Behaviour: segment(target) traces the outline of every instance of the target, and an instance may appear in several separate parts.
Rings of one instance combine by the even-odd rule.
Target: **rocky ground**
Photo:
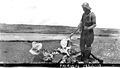
[[[34,55],[33,57],[33,55],[29,53],[29,51],[31,47],[31,42],[0,42],[0,62],[8,62],[12,63],[17,62],[24,63],[29,62],[27,63],[32,62],[33,62]],[[104,60],[104,63],[120,63],[120,38],[116,37],[95,37],[95,40],[92,46],[92,53],[98,57]],[[60,47],[59,41],[55,40],[57,41],[42,41],[43,45],[43,49],[44,48],[51,50],[55,49],[56,48]],[[77,40],[73,40],[73,43],[78,44],[79,44],[79,41]],[[60,56],[57,56],[55,59],[55,61],[59,60],[60,58]],[[79,46],[76,46],[76,50],[78,49],[79,51]]]

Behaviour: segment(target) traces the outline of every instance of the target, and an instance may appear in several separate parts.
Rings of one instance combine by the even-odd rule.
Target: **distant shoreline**
[[[22,24],[0,24],[0,33],[34,33],[49,34],[69,34],[75,30],[76,28],[77,27],[67,26],[53,25],[36,25]],[[95,28],[94,30],[95,34],[104,34],[102,33],[107,34],[120,34],[120,29],[105,28]],[[76,34],[78,34],[77,32]]]

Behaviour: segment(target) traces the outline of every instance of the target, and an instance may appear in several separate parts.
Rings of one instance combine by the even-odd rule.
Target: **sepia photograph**
[[[10,68],[8,67],[17,68],[30,68],[28,67],[37,68],[78,68],[82,67],[84,68],[88,67],[89,68],[99,68],[109,67],[107,68],[114,67],[120,67],[120,19],[119,21],[120,12],[119,8],[120,4],[119,0],[0,0],[0,67],[3,68]]]

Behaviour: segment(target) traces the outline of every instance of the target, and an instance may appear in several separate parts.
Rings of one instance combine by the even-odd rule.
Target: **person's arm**
[[[70,37],[74,35],[79,29],[81,30],[82,21],[78,26],[76,30],[70,34]]]
[[[92,19],[93,25],[92,25],[88,27],[85,26],[84,29],[89,29],[87,30],[92,29],[96,27],[96,17],[94,13],[92,13],[91,17],[92,15]]]

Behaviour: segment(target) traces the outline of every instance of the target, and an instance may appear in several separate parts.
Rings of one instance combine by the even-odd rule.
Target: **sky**
[[[97,21],[96,21],[98,29],[99,28],[115,28],[120,29],[120,22],[119,15],[120,17],[120,12],[119,8],[120,4],[119,0],[0,0],[0,23],[13,24],[25,24],[42,25],[57,25],[72,26],[77,27],[77,26],[80,22],[82,15],[83,11],[81,6],[83,2],[88,2],[90,6],[92,9],[91,11],[95,13]]]

